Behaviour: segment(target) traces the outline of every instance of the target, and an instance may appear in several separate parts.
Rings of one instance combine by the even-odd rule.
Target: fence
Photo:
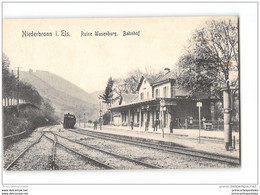
[[[210,130],[224,130],[224,121],[222,120],[210,120],[202,121],[201,119],[201,129]],[[199,120],[192,120],[192,124],[188,119],[187,122],[182,123],[178,123],[175,128],[180,129],[199,129]],[[239,131],[239,121],[234,121],[231,123],[231,127],[233,131]]]
[[[17,99],[15,98],[2,98],[2,106],[7,107],[5,106],[10,106],[17,105]],[[19,99],[19,103],[22,104],[22,103],[26,103],[26,101],[22,99]]]
[[[24,131],[19,133],[8,135],[3,137],[4,148],[5,148],[10,144],[16,142],[22,138],[25,137],[28,132],[26,131]]]

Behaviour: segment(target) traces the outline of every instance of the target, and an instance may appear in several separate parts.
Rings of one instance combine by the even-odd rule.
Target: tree
[[[104,103],[108,104],[112,101],[113,93],[113,86],[114,82],[112,78],[113,77],[109,77],[105,90],[103,94],[99,96],[102,100]]]
[[[26,101],[26,102],[30,102],[37,105],[40,105],[42,102],[43,101],[42,98],[38,92],[33,86],[28,83],[20,82],[20,98]]]
[[[155,73],[154,72],[152,68],[150,66],[149,70],[148,68],[145,68],[145,73],[144,73],[137,69],[138,70],[134,70],[128,73],[127,77],[124,79],[116,79],[114,83],[114,91],[119,94],[124,93],[130,93],[135,94],[139,83],[142,76],[144,76],[152,79],[152,80],[162,74],[161,72],[157,74]]]
[[[17,89],[17,80],[14,74],[10,73],[9,69],[10,67],[10,62],[8,56],[3,53],[2,58],[2,81],[3,85],[2,86],[3,98],[7,98],[8,101],[8,103],[10,98],[14,98],[16,97]]]
[[[239,72],[239,64],[238,41],[238,21],[219,21],[213,20],[206,23],[202,28],[197,30],[194,32],[188,48],[183,56],[179,59],[180,73],[177,80],[178,84],[189,90],[191,96],[198,91],[207,93],[209,97],[213,95],[222,98],[221,88],[225,87],[225,99],[224,103],[226,104],[224,115],[224,124],[228,124],[224,126],[224,138],[226,151],[232,143],[231,116],[231,111],[230,107],[232,94],[231,87],[234,88],[233,92],[233,96],[238,95],[239,85],[239,73],[234,81],[230,79],[231,71]]]
[[[124,93],[136,93],[136,90],[139,82],[143,74],[140,70],[136,70],[129,72],[126,78],[124,79],[117,79],[115,80],[114,91],[119,94]]]
[[[10,62],[8,56],[4,54],[2,56],[2,79],[3,86],[2,90],[3,92],[3,97],[5,101],[7,97],[8,103],[10,98],[17,98],[17,93],[18,89],[17,87],[18,81],[15,75],[9,70],[10,66]],[[36,89],[31,85],[22,81],[20,81],[19,84],[20,88],[19,93],[19,98],[24,100],[27,102],[33,103],[39,105],[42,103],[42,98]]]
[[[192,96],[197,91],[205,92],[210,95],[214,95],[217,97],[221,97],[220,84],[228,86],[229,91],[231,86],[235,88],[233,92],[235,95],[239,89],[239,76],[234,81],[229,80],[231,71],[239,72],[238,43],[238,26],[237,21],[217,21],[213,20],[205,23],[205,24],[201,29],[197,30],[193,33],[192,38],[189,43],[189,47],[184,54],[179,60],[178,64],[180,68],[180,73],[177,80],[178,84],[186,88]]]

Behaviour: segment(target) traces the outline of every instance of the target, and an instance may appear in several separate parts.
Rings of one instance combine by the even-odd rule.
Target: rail
[[[90,158],[90,157],[78,152],[77,151],[66,146],[65,145],[58,142],[56,142],[56,144],[62,147],[75,154],[79,156],[83,157],[88,160],[88,161],[93,163],[100,167],[104,167],[106,169],[114,169],[114,167],[112,167],[101,162],[93,159],[94,158]],[[45,137],[50,140],[52,141],[54,140],[44,134]]]
[[[119,158],[132,162],[133,162],[140,165],[150,168],[157,169],[161,169],[160,167],[150,164],[140,161],[136,160],[135,159],[124,156],[110,152],[96,147],[85,144],[74,140],[72,140],[66,137],[52,133],[58,137],[60,137],[74,143],[76,143],[86,147],[90,148],[94,150],[96,150],[109,155]]]
[[[33,146],[38,143],[39,143],[41,139],[44,135],[43,132],[42,134],[39,139],[38,139],[30,145],[17,156],[6,168],[6,170],[8,170],[16,163],[19,158],[21,158],[21,156]]]
[[[145,141],[137,140],[131,140],[131,138],[124,138],[119,136],[115,137],[115,135],[89,131],[78,129],[76,130],[69,130],[69,131],[80,134],[87,135],[91,137],[95,137],[101,139],[124,143],[149,148],[155,149],[170,153],[176,153],[190,156],[202,158],[226,163],[238,165],[240,164],[240,159],[234,157],[216,154],[200,151],[195,150],[176,146],[166,146],[159,143],[154,143]]]
[[[2,138],[4,139],[8,138],[13,137],[24,134],[25,133],[27,132],[25,131],[15,134],[9,135]]]

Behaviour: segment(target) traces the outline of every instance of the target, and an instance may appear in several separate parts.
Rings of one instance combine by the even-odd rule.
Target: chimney
[[[164,72],[166,75],[169,71],[170,73],[170,69],[168,68],[164,68]]]

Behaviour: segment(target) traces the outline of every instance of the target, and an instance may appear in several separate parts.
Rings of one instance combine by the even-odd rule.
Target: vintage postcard
[[[120,170],[139,169],[184,169],[215,168],[239,168],[241,163],[240,149],[241,145],[240,129],[239,36],[238,17],[233,16],[202,17],[94,18],[34,19],[3,19],[2,88],[3,128],[3,170],[10,171],[65,170],[93,170],[116,169]]]

